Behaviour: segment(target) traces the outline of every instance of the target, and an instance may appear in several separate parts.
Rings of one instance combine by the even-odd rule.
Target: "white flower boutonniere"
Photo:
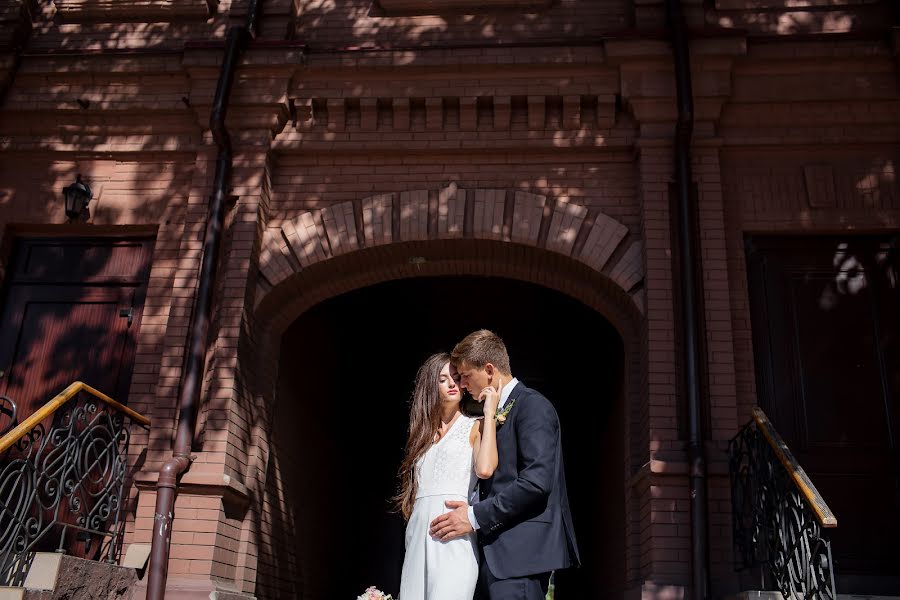
[[[510,411],[517,400],[514,398],[508,400],[502,408],[498,408],[497,412],[495,416],[495,420],[499,426],[500,425],[504,424]]]

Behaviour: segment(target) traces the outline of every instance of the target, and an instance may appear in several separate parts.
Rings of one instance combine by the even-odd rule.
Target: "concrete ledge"
[[[241,593],[231,586],[223,582],[200,578],[196,579],[173,577],[169,577],[166,585],[165,596],[166,600],[255,600],[254,595]],[[134,586],[129,600],[146,600],[147,583],[146,578]]]
[[[27,575],[24,588],[24,598],[31,600],[126,600],[130,597],[131,589],[138,579],[135,570],[108,563],[93,561],[56,553],[37,553]]]
[[[240,511],[246,510],[249,505],[249,492],[246,486],[231,476],[220,473],[210,473],[198,472],[189,470],[179,481],[179,495],[189,495],[220,496],[227,507]],[[141,490],[155,491],[157,481],[159,475],[158,471],[139,471],[134,478],[136,486]]]
[[[34,558],[28,571],[24,584],[25,588],[33,590],[54,590],[59,573],[61,563],[64,555],[57,553],[37,553]]]

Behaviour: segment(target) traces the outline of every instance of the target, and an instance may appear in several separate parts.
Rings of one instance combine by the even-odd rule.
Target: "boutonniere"
[[[495,420],[499,426],[505,423],[507,416],[515,403],[517,399],[513,398],[513,399],[508,400],[502,408],[498,410],[495,416]]]

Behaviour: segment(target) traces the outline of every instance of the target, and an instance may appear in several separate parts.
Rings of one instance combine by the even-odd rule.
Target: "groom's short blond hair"
[[[482,329],[468,335],[456,345],[451,353],[451,362],[458,368],[464,363],[479,369],[484,368],[486,364],[490,363],[502,373],[511,374],[510,362],[506,347],[501,338],[489,330]]]

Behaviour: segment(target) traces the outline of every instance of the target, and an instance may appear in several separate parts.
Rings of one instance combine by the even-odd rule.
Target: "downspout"
[[[249,0],[247,18],[243,25],[232,26],[228,31],[223,62],[221,66],[210,119],[210,128],[218,150],[213,193],[210,200],[195,308],[188,343],[189,349],[180,391],[178,422],[172,457],[165,462],[159,473],[149,569],[147,600],[164,600],[176,493],[179,478],[187,471],[191,463],[191,452],[200,398],[201,382],[208,342],[209,323],[216,271],[224,219],[224,208],[232,167],[233,156],[230,136],[225,125],[228,103],[236,69],[248,42],[255,34],[259,0]]]
[[[675,187],[677,198],[677,208],[673,216],[680,243],[677,256],[680,277],[681,323],[685,362],[688,423],[691,528],[692,588],[694,600],[707,600],[709,591],[707,496],[707,466],[704,448],[701,405],[701,371],[702,351],[698,293],[701,288],[698,258],[695,253],[697,246],[698,232],[691,162],[691,142],[694,112],[688,34],[680,0],[665,0],[666,16],[673,50],[677,100],[677,120],[674,145],[675,173]]]
[[[0,109],[4,106],[7,95],[13,86],[22,62],[22,58],[32,30],[32,26],[31,11],[26,3],[21,3],[20,10],[21,23],[14,33],[12,42],[8,48],[4,48],[3,51],[12,49],[12,64],[10,65],[6,83],[0,89]]]

